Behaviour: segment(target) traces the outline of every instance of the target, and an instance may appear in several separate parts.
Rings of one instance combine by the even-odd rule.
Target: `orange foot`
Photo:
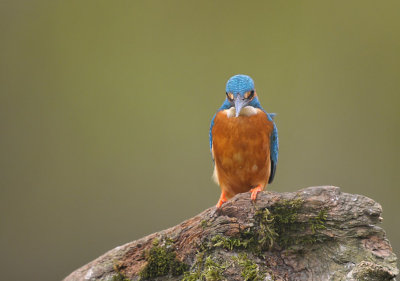
[[[262,191],[263,189],[261,185],[258,185],[258,186],[250,190],[251,194],[251,200],[254,201],[256,200],[258,192]]]
[[[223,204],[224,203],[228,200],[226,199],[224,191],[222,191],[220,197],[220,198],[216,206],[218,210],[219,209],[219,207],[220,209]]]

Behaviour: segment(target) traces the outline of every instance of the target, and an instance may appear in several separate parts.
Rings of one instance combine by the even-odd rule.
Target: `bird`
[[[253,79],[249,75],[239,74],[231,77],[226,84],[226,99],[212,118],[209,133],[209,143],[214,166],[213,179],[220,186],[221,194],[216,206],[219,210],[224,203],[239,193],[251,191],[251,201],[255,201],[258,193],[274,180],[278,159],[279,144],[277,127],[274,121],[275,113],[267,113],[260,104],[254,85]]]

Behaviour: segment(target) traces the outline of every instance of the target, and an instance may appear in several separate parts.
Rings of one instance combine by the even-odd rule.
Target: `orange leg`
[[[225,192],[223,191],[222,190],[220,197],[220,198],[216,206],[218,210],[220,207],[221,209],[222,204],[226,202],[227,201]]]
[[[256,200],[258,192],[263,191],[263,187],[260,185],[259,185],[254,188],[250,190],[251,194],[251,200],[254,201]]]

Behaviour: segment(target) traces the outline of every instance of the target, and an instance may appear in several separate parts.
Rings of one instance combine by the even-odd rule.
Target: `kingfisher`
[[[261,106],[255,89],[253,79],[247,75],[239,74],[230,78],[226,84],[226,99],[213,117],[211,122],[209,134],[210,149],[214,163],[213,179],[220,186],[221,194],[216,207],[220,208],[227,201],[239,193],[251,191],[251,200],[255,201],[258,193],[266,187],[268,183],[272,183],[275,175],[278,158],[278,135],[277,128],[273,119],[275,114],[266,112]]]

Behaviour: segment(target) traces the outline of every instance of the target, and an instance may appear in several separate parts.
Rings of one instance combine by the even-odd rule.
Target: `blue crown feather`
[[[239,74],[234,76],[229,79],[226,85],[226,92],[229,93],[233,93],[234,95],[239,94],[243,95],[246,92],[254,90],[254,82],[251,77],[241,74]]]

